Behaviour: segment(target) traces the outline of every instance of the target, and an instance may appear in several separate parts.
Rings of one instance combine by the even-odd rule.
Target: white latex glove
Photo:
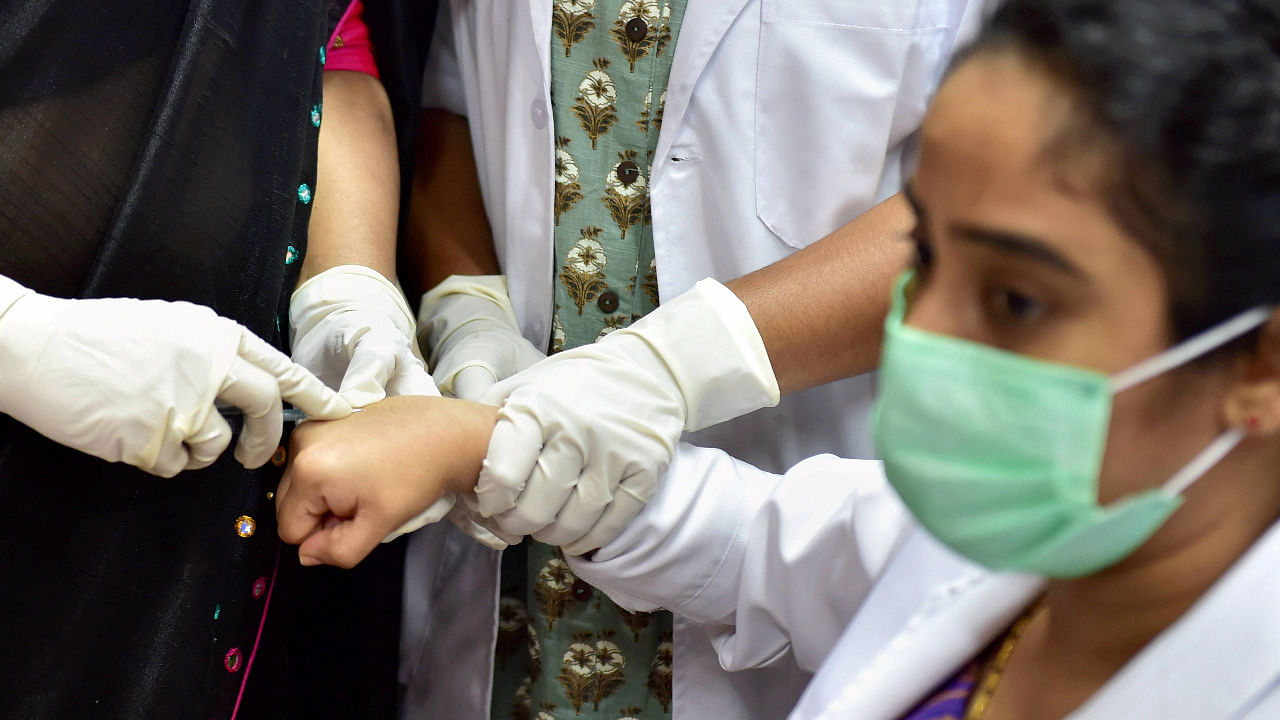
[[[545,354],[522,335],[509,296],[505,276],[466,276],[452,275],[423,296],[418,319],[419,342],[427,353],[434,378],[441,391],[466,400],[478,401],[493,384],[527,368],[545,358]]]
[[[335,388],[354,407],[362,407],[389,396],[410,395],[439,395],[416,346],[414,318],[401,290],[378,272],[362,265],[344,265],[327,269],[300,285],[291,297],[290,320],[293,359],[314,373],[329,386]]]
[[[779,402],[779,390],[762,340],[745,306],[729,289],[709,278],[629,327],[612,332],[596,343],[562,352],[493,387],[482,401],[502,406],[476,490],[477,509],[509,538],[526,533],[577,556],[613,540],[651,497],[683,431],[707,427]]]
[[[363,407],[389,397],[408,395],[440,395],[426,368],[416,342],[414,318],[401,289],[377,271],[362,265],[343,265],[327,269],[301,284],[291,297],[290,314],[293,360],[313,371],[329,387],[335,387],[354,408]],[[454,498],[449,494],[386,537],[384,543],[443,518],[453,506]]]
[[[263,465],[278,447],[282,431],[282,398],[316,419],[337,419],[350,413],[350,406],[316,378],[241,325],[192,303],[129,299],[61,299],[38,294],[7,278],[0,277],[0,410],[54,441],[108,461],[124,462],[164,478],[212,464],[228,446],[233,433],[214,404],[229,404],[244,411],[244,425],[234,454],[249,469]]]
[[[492,385],[546,358],[545,354],[522,335],[510,300],[505,275],[472,276],[452,275],[422,296],[418,321],[418,338],[429,359],[435,381],[442,392],[477,402]],[[504,549],[511,537],[504,537],[475,510],[476,501],[472,498],[465,503],[459,502],[450,509],[448,516],[457,527],[477,541],[493,549]],[[455,496],[451,494],[441,500],[456,501]]]

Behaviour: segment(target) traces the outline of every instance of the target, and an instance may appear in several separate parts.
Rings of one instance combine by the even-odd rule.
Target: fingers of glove
[[[495,373],[486,365],[472,365],[463,368],[454,374],[452,380],[452,391],[455,397],[471,401],[478,401],[498,380]]]
[[[207,467],[217,460],[229,445],[232,434],[230,426],[220,413],[211,410],[207,415],[204,423],[200,429],[190,435],[186,440],[189,455],[185,469],[192,470]]]
[[[279,444],[283,426],[283,410],[276,378],[258,366],[238,356],[233,362],[218,398],[242,410],[244,422],[235,451],[235,458],[247,468],[257,468],[267,462]]]
[[[183,438],[171,430],[166,430],[156,458],[149,466],[137,465],[141,469],[158,476],[168,478],[174,477],[186,467],[189,459],[188,449],[182,442]]]
[[[387,385],[396,370],[398,350],[408,353],[408,344],[399,338],[392,339],[375,332],[367,332],[358,340],[341,383],[338,393],[354,407],[362,407],[380,401],[388,395]]]
[[[240,357],[273,376],[279,396],[301,410],[311,419],[324,420],[338,419],[349,415],[352,407],[335,392],[326,386],[308,370],[292,361],[286,356],[246,329],[241,334]]]
[[[524,409],[509,405],[501,410],[493,431],[475,491],[477,509],[482,516],[491,517],[512,509],[536,466],[543,450],[544,434],[541,424],[533,414]],[[486,394],[486,399],[495,395],[492,391]]]
[[[564,553],[571,556],[583,555],[602,547],[617,538],[644,508],[655,487],[655,475],[645,472],[624,480],[615,493],[612,501],[604,510],[592,528],[581,537],[571,542],[561,543]],[[651,489],[644,493],[646,487]]]
[[[589,486],[595,478],[583,478],[584,457],[577,446],[566,442],[552,442],[543,448],[513,509],[494,517],[497,526],[507,533],[524,535],[537,533],[553,522],[571,496],[577,491],[580,481],[586,479]],[[597,497],[600,492],[598,488],[589,487],[581,491],[590,497]],[[608,502],[607,497],[597,503],[602,506]]]
[[[613,494],[609,484],[597,468],[587,468],[579,477],[572,491],[553,519],[541,530],[532,534],[535,539],[548,544],[559,546],[570,544],[586,535],[596,524],[613,499]]]
[[[439,397],[441,394],[421,360],[414,356],[401,356],[397,364],[395,372],[386,387],[386,394],[390,397],[413,395]]]
[[[379,529],[379,523],[373,521],[358,512],[354,518],[340,518],[332,515],[324,518],[320,528],[304,540],[299,547],[299,558],[303,565],[325,564],[346,568],[353,567],[366,557],[379,543],[385,531]]]
[[[455,494],[450,492],[443,495],[424,511],[393,531],[383,538],[382,543],[389,543],[401,536],[415,531],[427,525],[438,521],[447,515],[455,505],[456,498]]]

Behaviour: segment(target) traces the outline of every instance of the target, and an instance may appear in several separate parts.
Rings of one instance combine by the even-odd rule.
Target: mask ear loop
[[[1111,377],[1112,393],[1119,393],[1184,364],[1215,349],[1263,324],[1270,317],[1272,310],[1266,306],[1259,306],[1243,312],[1224,322],[1200,333],[1167,350]]]
[[[1235,448],[1244,439],[1244,431],[1232,427],[1223,433],[1207,446],[1178,471],[1162,486],[1162,490],[1171,495],[1180,495],[1190,486],[1198,480]]]
[[[1229,320],[1196,335],[1170,349],[1113,376],[1111,380],[1114,394],[1131,388],[1205,354],[1241,336],[1266,322],[1272,311],[1269,307],[1259,306],[1239,314]],[[1179,495],[1216,465],[1244,439],[1244,431],[1232,427],[1223,433],[1201,451],[1164,483],[1162,490],[1171,495]]]

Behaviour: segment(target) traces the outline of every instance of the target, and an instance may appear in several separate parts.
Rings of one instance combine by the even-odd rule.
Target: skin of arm
[[[324,72],[323,82],[325,103],[318,148],[317,188],[309,226],[308,246],[298,284],[332,267],[350,264],[367,266],[394,282],[395,275],[399,177],[395,131],[390,104],[380,80],[364,73],[347,71]]]
[[[746,305],[762,337],[782,394],[786,394],[874,370],[878,364],[884,319],[887,313],[893,279],[906,266],[911,246],[906,240],[915,221],[909,203],[898,193],[822,239],[784,259],[726,284]]]
[[[406,253],[410,266],[422,288],[432,288],[451,275],[495,275],[500,273],[491,231],[484,206],[467,119],[441,109],[424,109],[420,121],[418,146],[416,150]]]

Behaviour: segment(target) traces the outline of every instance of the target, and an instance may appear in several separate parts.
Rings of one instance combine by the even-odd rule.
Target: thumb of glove
[[[495,374],[487,367],[479,365],[474,365],[461,370],[455,375],[453,383],[453,390],[455,397],[466,400],[479,402],[483,396],[497,381]]]

